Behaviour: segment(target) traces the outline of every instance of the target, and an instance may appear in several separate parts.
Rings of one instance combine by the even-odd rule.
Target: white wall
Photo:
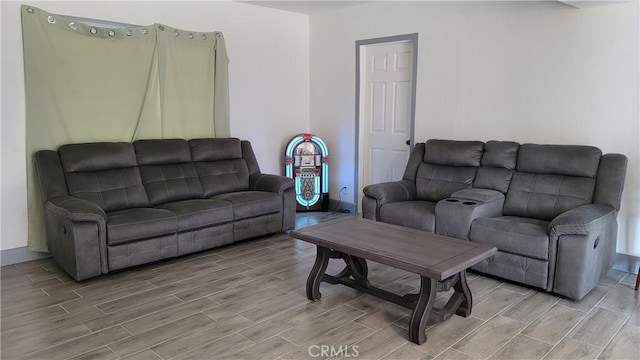
[[[156,22],[193,31],[223,31],[229,56],[231,127],[232,136],[251,140],[262,171],[279,174],[283,173],[282,161],[285,144],[295,134],[309,131],[309,16],[233,2],[28,2],[33,6],[54,13],[143,25]],[[25,135],[24,87],[20,9],[20,3],[1,1],[1,97],[1,177],[0,250],[26,246],[27,230]]]
[[[28,4],[53,13],[139,24],[161,23],[195,31],[224,31],[230,58],[231,131],[233,136],[251,139],[263,172],[282,173],[281,161],[285,143],[294,134],[311,130],[328,143],[331,157],[331,197],[335,199],[341,186],[347,185],[350,190],[342,199],[354,203],[355,75],[355,40],[418,32],[420,37],[417,92],[416,141],[432,138],[470,139],[595,145],[607,152],[620,152],[630,157],[620,222],[618,252],[640,256],[640,139],[638,78],[638,3],[633,3],[578,10],[556,3],[503,3],[374,2],[311,16],[303,15],[232,2],[32,2]],[[24,123],[24,89],[19,2],[0,1],[1,56],[0,169],[0,250],[26,246],[26,197]]]
[[[606,152],[624,153],[629,159],[622,209],[619,216],[620,230],[617,252],[640,256],[640,132],[638,103],[639,95],[639,15],[637,2],[579,10],[554,2],[450,2],[375,2],[310,16],[311,131],[327,141],[331,154],[331,198],[344,184],[351,189],[348,201],[354,202],[355,116],[355,44],[357,40],[419,32],[419,45],[415,140],[422,141],[431,138],[490,140],[511,140],[521,142],[594,145]]]

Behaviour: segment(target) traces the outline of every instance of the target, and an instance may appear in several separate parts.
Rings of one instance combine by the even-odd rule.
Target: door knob
[[[410,139],[406,141],[406,145],[410,145]]]

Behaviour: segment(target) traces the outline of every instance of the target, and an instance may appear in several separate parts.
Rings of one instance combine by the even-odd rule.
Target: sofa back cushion
[[[424,162],[437,165],[464,167],[479,167],[484,149],[484,143],[477,141],[463,141],[430,139],[425,144],[425,149]]]
[[[160,140],[141,140],[133,142],[143,183],[151,206],[174,201],[191,199],[203,197],[203,190],[194,165],[191,161],[191,155],[188,141],[180,139],[164,139]]]
[[[150,205],[143,185],[137,164],[133,145],[129,143],[87,143],[63,145],[59,149],[60,159],[67,183],[70,195],[95,203],[105,211],[112,211],[137,207],[144,207]]]
[[[625,155],[612,153],[603,155],[600,161],[595,192],[593,202],[600,204],[606,204],[611,206],[620,211],[622,193],[624,185],[628,159]]]
[[[193,139],[189,141],[192,157],[193,162],[201,162],[203,161],[210,162],[222,160],[237,159],[242,158],[241,141],[236,138],[209,138],[205,139]]]
[[[556,145],[522,144],[519,149],[516,171],[521,172],[587,177],[596,178],[602,153],[600,149],[590,146],[568,145]]]
[[[218,194],[239,191],[244,191],[249,189],[249,170],[246,162],[243,158],[241,142],[239,139],[231,138],[212,138],[210,139],[194,139],[189,141],[193,160],[199,177],[203,187],[203,192],[205,197],[210,197]]]
[[[450,196],[455,191],[471,187],[481,160],[484,144],[478,141],[467,141],[435,140],[426,141],[424,160],[418,167],[416,178],[416,188],[418,200],[438,201]]]
[[[35,153],[34,158],[34,162],[37,178],[42,192],[43,198],[45,202],[55,197],[62,196],[68,196],[69,194],[68,188],[59,154],[57,151],[49,150],[40,150]]]
[[[406,166],[403,177],[403,180],[407,180],[415,183],[416,181],[418,169],[423,162],[425,153],[425,143],[416,143],[411,153]]]
[[[490,141],[485,143],[484,152],[482,156],[481,165],[477,172],[473,186],[479,188],[491,189],[506,193],[509,187],[516,166],[519,144],[515,142],[497,141]]]
[[[523,144],[519,149],[517,166],[506,197],[503,214],[509,216],[518,216],[549,220],[566,211],[579,206],[592,203],[598,168],[601,156],[601,151],[595,147],[581,146]]]

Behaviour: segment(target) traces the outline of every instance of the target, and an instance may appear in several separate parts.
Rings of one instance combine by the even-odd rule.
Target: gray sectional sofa
[[[497,254],[472,268],[478,271],[546,290],[577,300],[581,299],[598,284],[600,278],[612,267],[615,255],[617,231],[617,214],[620,206],[627,161],[625,156],[618,154],[602,154],[598,148],[587,146],[520,144],[513,142],[490,141],[486,143],[475,141],[429,140],[414,147],[401,181],[365,186],[362,207],[364,218],[410,227],[496,247]]]
[[[261,173],[250,143],[233,138],[141,140],[130,143],[89,143],[63,145],[56,151],[46,150],[35,153],[35,167],[46,205],[46,225],[48,249],[55,261],[76,280],[82,280],[124,268],[212,248],[258,236],[293,229],[295,225],[295,197],[293,180],[286,177]]]

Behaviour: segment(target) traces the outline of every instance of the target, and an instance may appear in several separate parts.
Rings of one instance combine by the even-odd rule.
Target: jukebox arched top
[[[328,166],[329,156],[326,144],[318,137],[311,134],[305,133],[294,136],[289,142],[285,151],[285,172],[286,176],[294,179],[297,205],[297,209],[302,211],[309,210],[320,210],[327,211],[328,207]]]

